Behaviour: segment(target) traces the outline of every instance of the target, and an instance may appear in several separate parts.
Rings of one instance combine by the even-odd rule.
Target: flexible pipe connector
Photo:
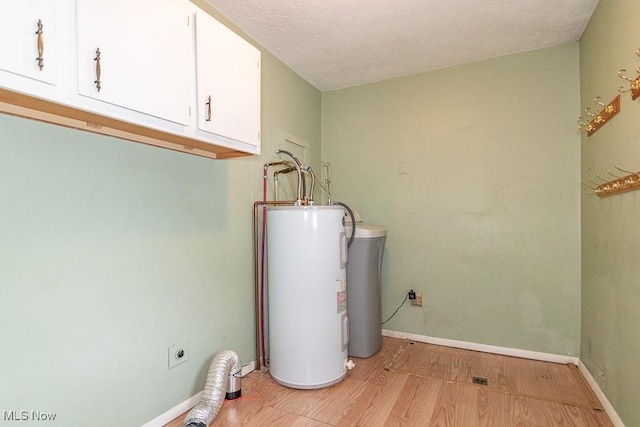
[[[236,353],[230,350],[225,350],[218,353],[214,358],[210,364],[202,396],[197,405],[189,412],[184,421],[184,427],[207,427],[219,412],[221,408],[226,395],[226,399],[234,399],[240,397],[241,391],[240,383],[241,379],[240,375],[242,369],[239,358]]]
[[[285,150],[279,150],[276,150],[276,154],[284,154],[292,158],[295,164],[296,169],[298,176],[298,182],[297,193],[296,204],[301,206],[301,202],[303,194],[302,184],[303,180],[302,174],[301,165],[300,161],[290,152]]]
[[[316,178],[315,174],[312,169],[311,166],[307,166],[306,168],[307,174],[308,172],[311,176],[312,181],[311,182],[311,187],[309,195],[309,204],[312,205],[314,204],[314,192],[315,188]]]

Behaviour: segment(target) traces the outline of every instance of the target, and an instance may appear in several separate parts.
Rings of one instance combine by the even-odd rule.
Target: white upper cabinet
[[[193,82],[192,57],[192,29],[190,22],[192,9],[189,3],[184,1],[130,0],[97,1],[93,0],[76,0],[78,91],[81,95],[180,124],[188,125],[190,121],[189,112]]]
[[[204,12],[199,10],[196,15],[196,68],[197,100],[197,128],[204,133],[218,136],[247,145],[250,152],[259,153],[260,141],[260,100],[261,52],[249,43]]]
[[[187,0],[0,0],[0,112],[94,132],[207,157],[222,159],[260,153],[260,51]]]
[[[38,87],[36,82],[51,85],[58,85],[58,21],[57,16],[59,3],[54,0],[1,0],[0,5],[0,69],[15,76],[5,75],[4,81],[7,86],[19,86],[13,89],[23,89],[30,93],[38,91],[29,88]]]

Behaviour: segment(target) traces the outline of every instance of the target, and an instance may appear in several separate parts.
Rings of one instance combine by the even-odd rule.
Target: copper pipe
[[[297,201],[258,201],[254,203],[253,211],[254,229],[253,238],[254,236],[254,294],[255,348],[256,369],[260,370],[262,365],[261,352],[261,337],[263,333],[261,325],[261,318],[264,314],[261,309],[260,300],[261,292],[260,283],[261,279],[259,269],[261,260],[260,256],[258,231],[259,232],[258,206],[276,206],[280,205],[285,206],[295,206]],[[261,284],[264,288],[264,283]]]

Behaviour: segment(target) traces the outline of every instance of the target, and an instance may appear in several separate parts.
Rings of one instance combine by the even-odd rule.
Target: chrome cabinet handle
[[[44,46],[43,33],[43,25],[41,20],[39,19],[37,23],[37,30],[35,34],[37,34],[37,44],[38,56],[36,59],[38,66],[41,72],[44,66],[43,59]]]
[[[212,112],[211,109],[211,96],[208,96],[208,99],[206,103],[205,104],[207,107],[207,116],[206,121],[211,121]]]
[[[96,50],[96,56],[93,61],[96,61],[95,70],[96,76],[96,80],[93,82],[96,84],[96,88],[99,93],[101,89],[101,70],[100,57],[101,53],[98,47]]]

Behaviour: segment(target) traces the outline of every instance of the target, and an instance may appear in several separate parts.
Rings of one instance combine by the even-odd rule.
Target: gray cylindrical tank
[[[353,242],[348,251],[347,278],[347,310],[349,318],[349,339],[348,354],[353,357],[364,358],[372,357],[381,347],[382,340],[381,285],[381,266],[386,235],[386,229],[379,226],[356,223],[356,232]],[[351,231],[351,225],[347,224],[346,234],[349,238]]]

